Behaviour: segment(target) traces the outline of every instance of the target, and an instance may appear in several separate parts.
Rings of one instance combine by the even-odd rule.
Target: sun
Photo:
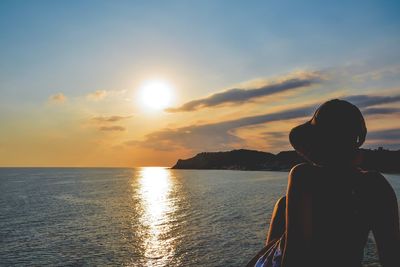
[[[154,110],[161,110],[167,108],[170,104],[172,97],[172,88],[166,81],[156,80],[152,80],[144,83],[140,88],[140,100],[142,105],[149,109]]]

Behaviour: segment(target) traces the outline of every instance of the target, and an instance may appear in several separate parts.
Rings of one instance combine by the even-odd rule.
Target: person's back
[[[293,210],[290,230],[286,238],[287,250],[284,256],[295,258],[297,263],[289,265],[291,261],[287,261],[288,266],[301,266],[298,261],[302,261],[309,266],[361,266],[365,244],[370,230],[374,231],[375,235],[385,235],[382,231],[389,233],[396,233],[395,230],[398,225],[398,215],[389,209],[393,203],[394,193],[383,176],[375,172],[364,172],[357,169],[347,169],[319,167],[308,164],[303,164],[295,167],[290,173],[290,189],[289,201],[295,205],[289,205],[289,213]],[[398,254],[385,252],[380,257],[385,266],[398,266],[397,259]],[[385,220],[386,228],[379,228],[379,223],[381,219]],[[396,247],[395,235],[393,235],[392,246]],[[304,222],[292,224],[299,220]],[[292,218],[298,214],[300,218]]]

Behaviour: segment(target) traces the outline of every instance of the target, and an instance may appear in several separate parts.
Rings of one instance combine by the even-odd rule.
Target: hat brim
[[[289,140],[294,149],[303,157],[307,160],[313,162],[311,163],[319,164],[322,162],[318,159],[321,159],[321,148],[319,145],[319,139],[322,137],[318,135],[316,127],[310,121],[295,127],[292,129],[289,135]]]

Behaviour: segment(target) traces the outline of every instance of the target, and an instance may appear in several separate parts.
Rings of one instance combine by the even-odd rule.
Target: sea
[[[244,266],[263,245],[274,205],[277,199],[285,193],[287,182],[287,172],[211,170],[173,170],[161,167],[146,167],[142,168],[0,168],[0,266]],[[373,237],[370,236],[364,254],[364,266],[379,266]],[[387,178],[394,188],[399,199],[400,193],[400,175],[386,174]]]

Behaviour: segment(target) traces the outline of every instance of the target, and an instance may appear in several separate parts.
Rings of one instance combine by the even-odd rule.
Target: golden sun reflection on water
[[[166,238],[167,234],[171,231],[171,215],[175,209],[174,202],[171,200],[170,193],[172,189],[172,178],[171,171],[165,168],[159,167],[144,167],[139,171],[140,196],[142,203],[143,213],[141,219],[141,223],[145,226],[146,232],[144,235],[144,250],[147,261],[147,266],[166,266],[168,263],[168,259],[171,259],[174,255],[175,247],[171,238]]]

